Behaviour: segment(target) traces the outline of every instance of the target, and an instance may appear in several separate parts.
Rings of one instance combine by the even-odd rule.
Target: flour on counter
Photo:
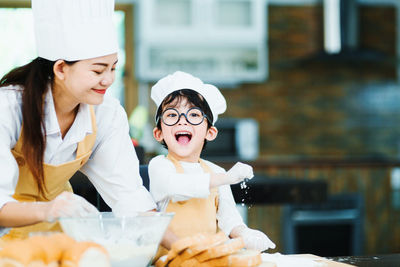
[[[323,267],[324,265],[325,264],[316,261],[305,256],[303,257],[299,256],[293,257],[287,255],[283,255],[279,253],[275,253],[271,254],[267,253],[263,253],[261,254],[262,258],[262,262],[272,262],[276,264],[276,267],[294,267],[292,266],[301,267]]]

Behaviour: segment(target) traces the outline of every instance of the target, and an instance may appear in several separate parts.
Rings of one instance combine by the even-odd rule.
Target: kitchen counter
[[[380,255],[358,256],[348,256],[338,257],[328,258],[335,261],[343,263],[346,263],[360,267],[396,267],[400,266],[400,254],[385,254],[384,255]]]
[[[353,266],[362,267],[396,267],[400,266],[400,254],[373,255],[367,256],[353,256],[331,257],[322,257],[311,254],[302,254],[280,255],[273,254],[265,255],[263,253],[263,261],[271,260],[275,262],[274,260],[279,260],[280,258],[285,259],[285,266],[311,266],[309,262],[305,262],[306,259],[311,259],[317,262],[323,263],[323,266],[330,267],[349,267]],[[296,264],[291,264],[293,260],[295,260]]]
[[[241,184],[231,185],[231,187],[236,203],[253,204],[289,204],[314,203],[326,201],[327,195],[327,185],[326,181],[320,180],[310,180],[290,178],[270,177],[256,174],[254,178],[246,182],[246,189]]]

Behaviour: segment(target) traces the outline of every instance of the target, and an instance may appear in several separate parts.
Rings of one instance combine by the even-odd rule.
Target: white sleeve
[[[126,114],[122,107],[119,106],[110,120],[102,124],[103,126],[98,128],[98,134],[95,147],[91,157],[81,170],[90,180],[96,188],[106,203],[111,207],[113,211],[125,214],[131,212],[151,210],[157,208],[150,194],[143,185],[139,172],[139,162],[131,140],[129,134],[129,128]],[[101,116],[98,120],[102,120]]]
[[[241,216],[239,212],[236,207],[236,204],[234,200],[230,185],[223,185],[218,188],[219,197],[218,206],[217,216],[218,226],[225,234],[229,236],[233,228],[240,225],[245,225]],[[224,169],[213,163],[208,161],[205,162],[211,167],[214,173],[227,173]]]
[[[6,145],[3,139],[4,135],[3,129],[0,129],[0,168],[2,171],[0,182],[0,209],[8,202],[13,201],[17,201],[11,196],[14,194],[16,185],[18,180],[19,172],[18,166],[13,155],[12,155],[10,147]]]
[[[166,199],[169,198],[175,201],[185,200],[191,198],[207,198],[210,193],[209,187],[210,181],[210,175],[207,173],[185,173],[181,174],[176,172],[175,166],[167,159],[163,155],[153,158],[149,163],[150,192],[157,203]]]
[[[11,150],[16,144],[21,129],[22,117],[20,106],[18,103],[17,95],[14,90],[5,90],[4,88],[0,88],[0,169],[2,173],[0,181],[0,210],[6,203],[17,201],[11,196],[14,194],[19,175],[19,170],[15,159],[11,152]],[[0,227],[0,237],[8,233],[11,228]]]
[[[19,170],[15,159],[10,150],[15,146],[20,133],[22,120],[21,108],[18,99],[18,95],[15,90],[7,90],[3,88],[0,88],[0,169],[2,173],[0,181],[0,209],[8,202],[15,201],[15,199],[11,197],[14,194],[19,175]]]
[[[236,206],[231,189],[229,185],[226,185],[219,187],[219,202],[217,214],[218,226],[225,234],[229,236],[233,228],[240,225],[245,225],[241,216],[239,212],[236,207]]]

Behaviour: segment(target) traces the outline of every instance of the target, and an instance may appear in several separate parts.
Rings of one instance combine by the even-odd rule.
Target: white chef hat
[[[34,22],[34,27],[38,56],[53,61],[60,59],[71,61],[93,58],[112,54],[118,52],[118,45],[116,31],[112,19],[114,11],[114,0],[32,0],[32,7]]]
[[[218,88],[213,85],[203,83],[200,79],[182,71],[178,71],[159,80],[151,89],[151,97],[157,106],[158,109],[161,104],[167,95],[175,91],[183,89],[190,89],[195,91],[199,93],[207,102],[210,108],[213,115],[213,125],[217,121],[218,115],[223,113],[226,109],[226,101],[224,97],[218,89]]]

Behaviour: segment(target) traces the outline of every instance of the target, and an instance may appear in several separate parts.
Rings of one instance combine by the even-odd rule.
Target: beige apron
[[[210,190],[209,198],[194,198],[184,201],[174,202],[170,201],[166,209],[166,212],[174,212],[175,214],[170,224],[170,229],[180,238],[190,236],[200,232],[203,232],[213,234],[217,233],[218,228],[216,215],[218,207],[218,188],[214,188]],[[178,160],[169,154],[166,156],[175,166],[177,173],[184,173],[184,170]],[[205,173],[212,173],[212,171],[208,165],[204,161],[200,159],[200,164]],[[156,259],[163,255],[167,254],[167,250],[161,246],[157,254]]]
[[[85,137],[82,141],[78,143],[76,155],[76,159],[72,161],[57,165],[44,164],[44,183],[48,192],[44,192],[44,196],[39,194],[37,184],[25,160],[21,151],[23,140],[21,136],[12,151],[12,152],[19,166],[19,176],[18,181],[13,198],[21,202],[42,201],[51,201],[64,191],[72,192],[72,188],[69,182],[69,180],[88,160],[92,152],[96,137],[97,131],[96,120],[94,110],[92,106],[90,106],[91,119],[93,132]],[[28,237],[30,232],[57,231],[61,231],[61,228],[57,222],[54,223],[43,222],[27,226],[12,228],[8,234],[3,236],[1,240],[19,239]]]

